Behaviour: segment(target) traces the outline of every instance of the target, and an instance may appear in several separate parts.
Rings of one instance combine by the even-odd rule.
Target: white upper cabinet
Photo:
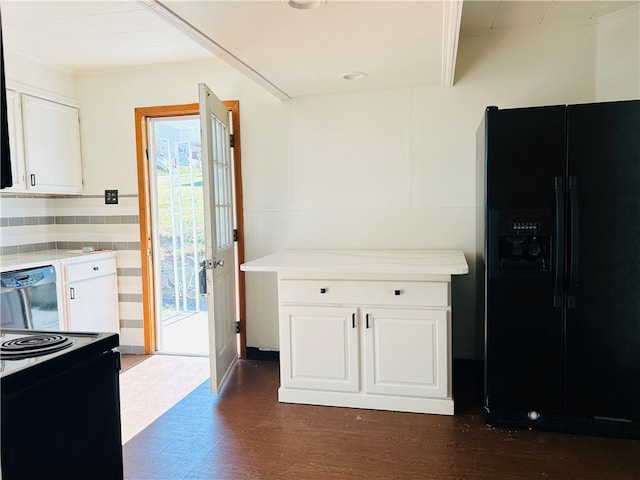
[[[21,106],[21,95],[13,90],[6,90],[7,100],[8,129],[9,131],[9,145],[11,156],[11,165],[13,186],[4,189],[5,192],[22,192],[26,191],[26,184],[24,156],[21,119],[22,121]]]
[[[7,89],[9,128],[13,182],[13,187],[2,191],[36,193],[67,194],[82,194],[82,174],[78,109],[70,106]]]
[[[69,106],[27,95],[22,95],[22,104],[24,147],[24,154],[26,166],[26,178],[27,190],[32,192],[51,193],[82,193],[82,176],[78,109]]]

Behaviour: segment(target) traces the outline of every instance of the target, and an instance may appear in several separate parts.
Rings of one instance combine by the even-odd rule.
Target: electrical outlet
[[[118,190],[105,190],[105,204],[118,204]]]

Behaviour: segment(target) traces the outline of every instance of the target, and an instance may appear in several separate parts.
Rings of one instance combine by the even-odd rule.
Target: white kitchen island
[[[341,250],[310,251],[296,250],[270,255],[242,264],[241,269],[247,272],[275,272],[278,276],[280,363],[279,401],[284,402],[452,415],[454,410],[451,382],[451,275],[468,274],[468,266],[462,251],[440,250]]]

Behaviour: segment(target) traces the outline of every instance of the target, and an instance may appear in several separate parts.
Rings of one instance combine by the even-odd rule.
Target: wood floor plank
[[[278,403],[279,372],[277,363],[241,360],[220,396],[209,395],[206,382],[124,446],[125,478],[131,480],[234,480],[238,479],[355,480],[367,479],[438,480],[464,479],[485,480],[517,479],[640,480],[640,441],[602,438],[554,433],[490,428],[483,423],[481,367],[454,369],[457,412],[455,416],[432,415]]]

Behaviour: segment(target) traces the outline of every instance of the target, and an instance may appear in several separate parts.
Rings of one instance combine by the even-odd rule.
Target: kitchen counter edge
[[[20,270],[55,264],[64,261],[68,263],[72,263],[78,261],[84,261],[91,257],[97,259],[99,255],[110,256],[116,253],[112,250],[96,250],[89,252],[84,252],[80,250],[73,250],[55,249],[53,250],[47,250],[10,255],[0,256],[0,272]]]
[[[462,275],[470,272],[463,251],[453,250],[290,250],[264,256],[244,263],[240,266],[241,270],[248,272],[290,272],[347,273],[428,274]]]

